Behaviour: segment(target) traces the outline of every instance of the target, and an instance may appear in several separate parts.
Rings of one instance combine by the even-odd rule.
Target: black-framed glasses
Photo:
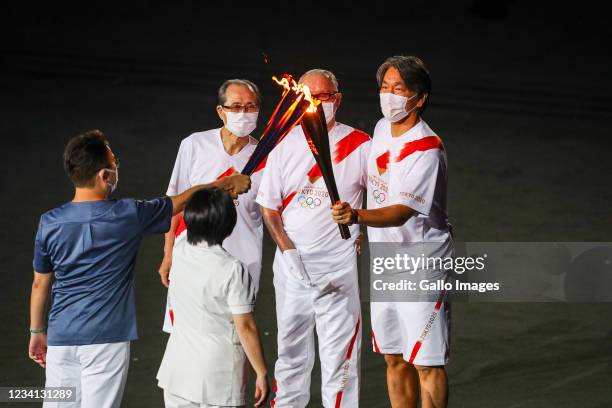
[[[233,104],[228,106],[226,105],[221,105],[223,109],[227,110],[227,111],[236,113],[241,112],[250,112],[250,113],[259,111],[259,105],[255,104],[248,104],[244,105],[240,104]]]
[[[332,101],[336,99],[336,94],[337,96],[338,92],[335,92],[331,93],[325,93],[313,94],[312,97],[320,101],[324,102],[328,101]]]

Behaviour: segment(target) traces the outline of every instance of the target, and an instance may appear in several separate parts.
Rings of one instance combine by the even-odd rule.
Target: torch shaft
[[[320,169],[332,203],[336,203],[341,202],[333,172],[330,149],[326,123],[321,106],[319,105],[316,113],[304,115],[301,122],[302,128],[307,139],[308,144],[317,164]],[[347,225],[338,224],[341,237],[346,240],[351,237],[350,231]]]

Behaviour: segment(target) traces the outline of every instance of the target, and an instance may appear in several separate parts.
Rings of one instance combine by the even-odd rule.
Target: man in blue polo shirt
[[[64,151],[64,168],[76,188],[73,200],[42,215],[35,240],[34,261],[34,278],[31,297],[31,336],[29,348],[29,357],[46,369],[46,387],[76,387],[76,402],[60,406],[116,407],[120,405],[129,365],[129,343],[137,338],[134,296],[134,268],[138,249],[145,234],[161,234],[168,231],[172,216],[182,211],[191,195],[200,188],[221,187],[234,197],[250,189],[250,178],[242,175],[233,175],[208,184],[194,187],[177,196],[159,198],[145,201],[132,199],[110,200],[109,195],[117,188],[119,164],[102,132],[93,129],[70,140]],[[54,276],[47,330],[45,330],[46,307],[53,275]]]

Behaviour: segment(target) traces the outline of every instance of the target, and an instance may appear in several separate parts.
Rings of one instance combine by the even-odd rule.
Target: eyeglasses
[[[238,113],[239,112],[258,112],[259,110],[259,105],[255,104],[248,104],[244,105],[238,104],[234,104],[229,106],[223,105],[222,104],[222,108],[230,112]]]
[[[332,93],[321,93],[312,95],[312,97],[323,102],[330,101],[332,101],[336,99],[336,94],[337,96],[338,92],[334,92]]]

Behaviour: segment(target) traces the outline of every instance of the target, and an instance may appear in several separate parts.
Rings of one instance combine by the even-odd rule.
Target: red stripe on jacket
[[[307,175],[310,182],[314,184],[322,175],[321,169],[317,163],[315,163]]]
[[[336,143],[335,147],[334,158],[334,163],[338,164],[347,157],[354,151],[362,144],[370,140],[370,136],[364,132],[356,129]]]
[[[284,198],[283,199],[282,204],[281,211],[287,207],[297,193],[298,192],[294,191],[290,193]]]
[[[425,151],[433,149],[437,149],[444,150],[444,147],[440,138],[434,135],[435,136],[428,136],[414,141],[408,142],[401,149],[399,154],[395,160],[397,162],[399,162],[410,155],[418,151]]]
[[[268,156],[266,156],[255,169],[254,168],[253,174],[264,169],[266,165]]]
[[[378,157],[376,159],[377,168],[380,175],[384,174],[387,170],[390,157],[390,153],[387,149],[387,151]]]

